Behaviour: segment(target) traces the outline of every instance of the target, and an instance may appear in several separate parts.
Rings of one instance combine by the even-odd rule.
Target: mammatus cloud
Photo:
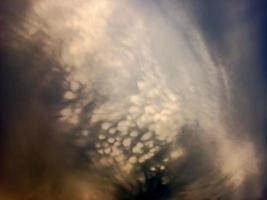
[[[257,198],[260,194],[261,159],[255,142],[248,137],[251,133],[241,133],[242,126],[232,111],[236,102],[234,91],[236,91],[236,79],[230,72],[237,73],[229,68],[230,63],[220,61],[229,58],[213,51],[192,11],[192,5],[182,2],[164,1],[130,1],[118,0],[64,1],[40,0],[32,3],[31,9],[26,13],[23,36],[30,42],[39,35],[44,42],[44,53],[53,57],[53,52],[60,49],[56,59],[65,73],[62,83],[65,90],[63,102],[69,102],[57,107],[58,118],[55,124],[65,135],[59,136],[72,138],[70,143],[76,148],[80,149],[84,166],[81,171],[66,170],[67,178],[63,178],[64,186],[77,194],[76,199],[120,199],[122,194],[132,193],[133,197],[137,196],[138,184],[149,184],[150,177],[162,176],[159,185],[169,185],[172,190],[165,198],[199,199],[224,197],[231,199],[243,199],[242,189],[252,184],[255,190],[251,196]],[[125,188],[124,192],[119,193],[122,184]],[[41,35],[48,36],[46,41]],[[230,32],[228,38],[233,38]],[[100,190],[106,190],[105,195]],[[64,193],[58,198],[64,198]]]

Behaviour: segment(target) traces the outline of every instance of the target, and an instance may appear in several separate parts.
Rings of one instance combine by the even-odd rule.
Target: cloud
[[[261,86],[253,82],[259,78],[259,70],[249,67],[255,62],[257,51],[251,39],[255,37],[251,31],[252,26],[242,22],[243,14],[247,8],[238,3],[224,3],[220,0],[218,4],[191,3],[168,1],[113,1],[101,0],[56,2],[49,0],[33,2],[23,24],[22,35],[28,44],[41,40],[43,54],[48,55],[63,68],[63,77],[59,79],[62,98],[60,104],[53,111],[59,118],[52,123],[73,140],[72,145],[81,150],[82,159],[76,158],[87,166],[83,173],[90,175],[87,181],[79,176],[75,177],[73,185],[90,185],[98,196],[98,184],[91,185],[96,180],[111,182],[107,189],[111,199],[117,195],[113,191],[120,183],[135,191],[132,187],[140,181],[145,184],[142,166],[148,166],[149,171],[170,171],[176,180],[169,181],[178,190],[171,195],[181,195],[185,199],[195,199],[194,195],[208,197],[221,192],[215,182],[227,177],[226,181],[221,184],[235,193],[229,192],[232,199],[243,199],[243,189],[250,184],[256,188],[252,195],[258,196],[258,187],[261,183],[259,178],[262,170],[260,164],[262,158],[258,153],[257,142],[259,133],[254,134],[260,125],[264,113],[249,115],[252,111],[252,98],[261,95]],[[201,190],[201,185],[212,180],[217,180],[206,190]],[[172,169],[178,169],[189,176],[184,179]],[[185,190],[185,194],[180,194],[179,179]],[[200,191],[189,195],[196,186]],[[32,71],[25,65],[25,71]],[[243,84],[250,87],[243,90]],[[250,78],[245,74],[251,71]],[[116,174],[113,180],[110,174]],[[90,176],[96,172],[95,178]],[[199,164],[201,170],[196,169]],[[190,179],[190,172],[194,178]],[[26,55],[26,60],[31,56]],[[41,64],[37,60],[37,66]],[[132,175],[134,171],[138,175]],[[210,175],[209,171],[215,174]],[[192,137],[191,132],[195,132]]]

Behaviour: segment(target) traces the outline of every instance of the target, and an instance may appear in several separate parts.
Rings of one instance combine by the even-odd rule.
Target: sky
[[[65,199],[89,200],[114,199],[220,199],[265,199],[267,194],[266,153],[267,88],[266,49],[266,26],[265,2],[261,0],[214,1],[210,0],[189,1],[181,0],[113,0],[69,0],[56,2],[51,0],[27,1],[13,1],[1,1],[0,7],[1,37],[1,114],[0,157],[2,165],[0,169],[0,197],[5,200],[28,199]]]

